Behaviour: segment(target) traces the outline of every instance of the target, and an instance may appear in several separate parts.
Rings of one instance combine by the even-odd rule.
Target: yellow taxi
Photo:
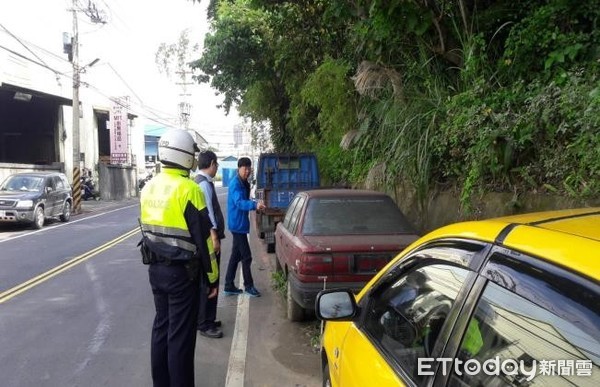
[[[348,289],[323,290],[318,295],[315,308],[318,319],[326,321],[321,348],[324,386],[486,386],[600,386],[600,207],[536,213],[454,224],[436,230],[415,242],[383,268],[356,296]]]

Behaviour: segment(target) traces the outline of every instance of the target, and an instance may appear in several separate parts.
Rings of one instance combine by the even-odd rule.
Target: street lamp
[[[88,64],[82,67],[81,66],[80,73],[84,73],[87,69],[87,68],[91,67],[101,60],[98,58],[96,58]]]

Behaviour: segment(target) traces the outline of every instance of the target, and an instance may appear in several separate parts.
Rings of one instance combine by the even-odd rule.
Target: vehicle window
[[[47,177],[49,178],[45,179],[45,187],[52,187],[50,188],[55,189],[55,186],[54,181],[52,177]]]
[[[65,188],[69,189],[71,188],[69,183],[66,177],[67,176],[61,175],[60,177],[63,182],[63,183],[65,187]]]
[[[300,197],[298,202],[291,216],[290,220],[290,224],[289,231],[293,234],[295,234],[301,213],[305,203],[306,199],[305,197]]]
[[[299,200],[299,196],[296,196],[291,203],[288,208],[285,215],[283,222],[283,226],[287,229],[289,229],[289,225],[292,214]]]
[[[55,176],[54,178],[53,176],[54,184],[57,190],[64,190],[65,188],[65,186],[63,182],[60,178],[61,177]]]
[[[510,290],[490,281],[479,301],[466,333],[463,338],[457,358],[463,363],[469,361],[474,372],[464,372],[462,367],[450,377],[451,386],[586,386],[600,386],[600,296],[598,291],[577,283],[565,284],[555,278],[541,278],[537,276],[522,276],[517,284],[511,280],[507,284]],[[475,373],[477,365],[482,365],[488,360],[492,362],[487,369]],[[520,295],[511,290],[518,288],[527,291],[530,297]],[[516,369],[509,367],[516,361]]]
[[[43,178],[32,176],[10,176],[3,184],[0,190],[11,191],[24,191],[35,192],[42,189]]]
[[[446,319],[469,273],[468,269],[442,264],[435,264],[414,269],[387,283],[368,304],[365,319],[364,330],[374,340],[376,345],[388,354],[417,384],[423,381],[425,376],[419,375],[418,358],[430,357],[436,341]]]
[[[350,234],[392,234],[413,232],[412,228],[394,202],[388,197],[374,196],[369,197],[329,198],[316,198],[311,200],[307,209],[307,216],[303,226],[303,235]]]

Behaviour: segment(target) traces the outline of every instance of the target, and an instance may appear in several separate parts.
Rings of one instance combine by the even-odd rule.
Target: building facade
[[[80,169],[90,171],[98,186],[101,164],[114,165],[130,169],[128,176],[135,180],[139,160],[144,160],[143,134],[136,124],[136,115],[121,106],[121,145],[125,143],[124,156],[117,164],[110,156],[114,151],[114,127],[111,116],[122,97],[117,90],[112,98],[112,92],[97,90],[84,83],[78,84],[79,104],[79,134],[74,133],[72,101],[74,90],[73,66],[69,61],[36,46],[25,46],[8,34],[0,34],[0,181],[12,173],[25,171],[48,170],[64,172],[73,184],[74,146],[78,137]]]

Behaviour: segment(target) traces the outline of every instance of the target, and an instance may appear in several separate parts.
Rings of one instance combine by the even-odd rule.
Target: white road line
[[[225,387],[243,387],[244,385],[247,344],[249,321],[249,297],[243,293],[237,296],[238,298],[236,316],[228,366]],[[241,274],[238,269],[240,281],[241,283]]]
[[[27,232],[26,233],[0,240],[0,244],[7,241],[16,239],[35,234],[44,232],[52,230],[59,227],[63,227],[91,219],[111,213],[117,211],[137,206],[140,204],[128,205],[130,206],[120,207],[115,209],[100,213],[75,220],[71,220],[68,222],[57,224],[51,227],[45,227],[41,229],[35,231]]]

